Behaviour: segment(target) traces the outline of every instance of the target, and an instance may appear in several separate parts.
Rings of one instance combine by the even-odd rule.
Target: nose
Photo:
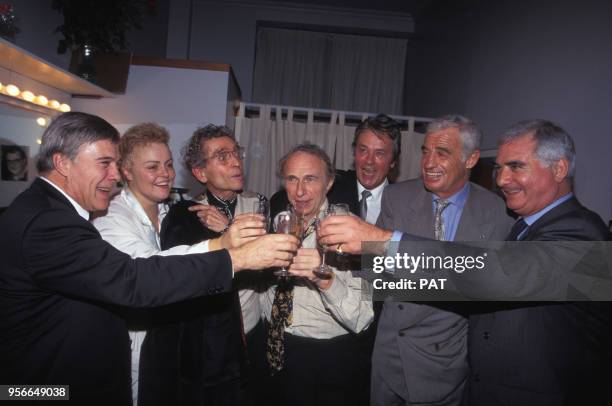
[[[365,157],[365,162],[368,164],[373,164],[375,156],[374,157],[374,152],[367,152],[366,156]]]
[[[509,183],[510,179],[510,170],[507,168],[502,166],[502,167],[496,169],[496,182],[499,188],[503,187]]]
[[[112,162],[109,166],[109,170],[108,179],[116,182],[119,181],[120,177],[117,162]]]
[[[437,164],[437,159],[435,158],[435,154],[432,153],[422,154],[422,163],[423,167],[428,168],[434,168]]]
[[[297,185],[296,193],[299,197],[303,196],[306,192],[305,185],[302,181],[299,181]]]

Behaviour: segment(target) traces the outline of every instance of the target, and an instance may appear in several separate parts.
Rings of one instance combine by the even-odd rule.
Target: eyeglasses
[[[243,160],[245,157],[245,148],[237,146],[235,149],[227,151],[218,151],[214,153],[211,157],[206,159],[215,159],[219,163],[225,165],[229,163],[230,157],[234,157],[238,160]]]

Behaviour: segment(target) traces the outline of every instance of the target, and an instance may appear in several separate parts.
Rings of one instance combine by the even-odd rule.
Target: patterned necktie
[[[509,234],[506,239],[508,241],[515,241],[520,240],[518,237],[528,226],[526,222],[525,222],[523,218],[521,218],[514,224]]]
[[[372,193],[368,190],[363,190],[361,194],[362,198],[360,204],[360,217],[365,221],[366,221],[367,213],[368,209],[367,200],[368,197],[372,196]]]
[[[445,200],[437,199],[435,202],[434,225],[434,239],[441,241],[446,241],[445,234],[444,222],[442,217],[442,213],[446,207],[451,203]]]
[[[267,346],[266,356],[273,375],[283,369],[285,359],[284,336],[285,328],[292,324],[292,317],[294,286],[294,280],[290,276],[279,279],[275,294],[274,300],[272,305],[270,325],[268,329]],[[303,235],[303,239],[305,239],[316,230],[314,217],[309,223]]]

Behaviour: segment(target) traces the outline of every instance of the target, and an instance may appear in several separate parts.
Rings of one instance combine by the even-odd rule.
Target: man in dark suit
[[[469,320],[469,359],[472,370],[469,385],[469,405],[610,405],[610,346],[612,320],[609,303],[577,303],[515,302],[511,303],[481,303],[475,306]],[[572,191],[572,183],[575,167],[575,151],[572,139],[564,130],[549,121],[533,120],[516,124],[502,136],[496,162],[498,168],[497,181],[505,196],[507,206],[521,217],[505,240],[510,241],[603,241],[608,237],[605,225],[598,215],[579,204]],[[524,247],[519,258],[510,258],[513,265],[504,270],[504,286],[498,286],[509,297],[522,288],[542,291],[559,278],[553,266],[559,267],[564,264],[542,252],[533,255]],[[331,244],[345,243],[345,251],[360,252],[361,240],[388,241],[393,233],[364,224],[340,224],[338,218],[324,224],[322,243]],[[490,284],[499,282],[499,275],[487,272],[466,280],[471,284],[479,284],[484,292]],[[402,241],[419,241],[413,236],[403,234]],[[525,286],[525,280],[539,286]]]
[[[288,264],[289,250],[297,249],[296,240],[279,235],[263,237],[242,247],[202,254],[133,260],[104,241],[88,220],[90,212],[106,210],[112,190],[119,177],[117,166],[118,131],[103,119],[88,114],[72,112],[59,115],[44,132],[37,165],[42,177],[35,180],[30,188],[20,195],[0,218],[0,247],[3,257],[0,273],[0,382],[19,385],[40,384],[70,385],[70,398],[81,403],[131,405],[130,380],[130,348],[126,324],[113,310],[112,305],[151,307],[229,290],[234,272]]]
[[[611,328],[610,306],[607,302],[581,303],[531,303],[505,308],[480,304],[477,309],[484,312],[470,316],[469,350],[472,372],[470,382],[470,405],[609,405],[611,374],[610,350]],[[532,120],[517,123],[501,136],[496,162],[497,170],[497,183],[506,198],[507,207],[520,216],[507,240],[534,241],[603,241],[607,239],[607,230],[600,217],[580,204],[573,194],[572,187],[575,168],[575,151],[572,138],[561,128],[551,122],[542,120]]]
[[[173,318],[180,322],[160,325],[150,329],[143,345],[144,363],[150,365],[146,375],[146,386],[141,393],[148,405],[164,405],[169,404],[244,405],[247,399],[255,404],[264,404],[261,393],[265,385],[260,382],[265,365],[265,329],[262,322],[259,300],[259,273],[242,272],[233,280],[233,291],[211,297],[207,297],[167,309],[168,313],[163,319]],[[191,245],[200,241],[218,238],[226,232],[230,223],[235,224],[249,218],[256,202],[267,201],[263,195],[243,190],[243,150],[235,141],[233,133],[228,127],[210,124],[196,130],[185,146],[182,159],[186,167],[206,189],[191,200],[180,201],[171,207],[161,226],[160,237],[161,249],[167,249],[180,245]]]
[[[382,194],[384,189],[389,183],[389,173],[395,168],[401,149],[401,124],[384,114],[379,114],[374,117],[365,119],[356,127],[353,143],[354,162],[355,170],[344,171],[337,169],[334,183],[327,195],[329,204],[342,203],[348,204],[351,212],[363,218],[371,224],[375,223],[380,212]],[[289,202],[285,190],[281,190],[270,198],[271,212],[278,213],[285,210]]]

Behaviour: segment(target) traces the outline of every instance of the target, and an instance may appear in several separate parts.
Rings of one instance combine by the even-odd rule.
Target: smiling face
[[[238,147],[235,141],[231,137],[221,136],[223,137],[213,138],[205,141],[202,146],[202,156],[207,159],[205,165],[197,168],[193,168],[192,173],[200,182],[206,184],[207,188],[215,195],[222,198],[227,199],[233,198],[244,186],[243,165],[242,159],[231,154],[228,155],[225,162],[221,162],[216,158],[216,154],[231,151],[235,151]]]
[[[371,190],[383,183],[387,176],[390,170],[395,164],[393,157],[393,142],[388,136],[384,135],[379,136],[370,130],[364,130],[359,135],[355,143],[354,152],[354,159],[357,178],[364,188]]]
[[[525,217],[536,213],[544,208],[562,196],[570,192],[572,187],[567,179],[568,165],[566,160],[562,159],[548,167],[540,161],[536,154],[536,141],[529,135],[525,135],[499,146],[496,162],[497,175],[496,180],[504,195],[506,200],[507,207],[519,215]]]
[[[464,163],[463,156],[463,147],[458,128],[454,127],[451,127],[427,134],[422,147],[421,168],[422,179],[426,189],[441,198],[448,198],[460,191],[469,179],[470,170],[477,163],[479,156],[479,151],[472,152]]]
[[[290,202],[293,206],[296,212],[303,215],[307,221],[318,213],[319,209],[322,205],[326,198],[326,195],[333,183],[333,179],[329,179],[326,173],[324,161],[315,155],[303,152],[297,152],[290,156],[285,163],[283,170],[284,185]]]
[[[122,173],[130,189],[134,194],[139,202],[145,207],[162,202],[168,198],[173,181],[175,177],[175,172],[171,153],[167,145],[163,143],[152,143],[135,147],[130,155],[125,158],[125,162],[122,167]]]
[[[16,177],[21,177],[25,173],[27,166],[27,161],[25,157],[19,152],[8,152],[5,157],[7,164],[7,168],[10,173]]]
[[[91,212],[106,210],[109,204],[112,190],[119,178],[119,174],[117,166],[118,152],[117,145],[108,140],[101,140],[91,143],[81,145],[76,156],[73,160],[59,153],[54,155],[54,163],[56,170],[64,176],[64,191],[86,210]]]

